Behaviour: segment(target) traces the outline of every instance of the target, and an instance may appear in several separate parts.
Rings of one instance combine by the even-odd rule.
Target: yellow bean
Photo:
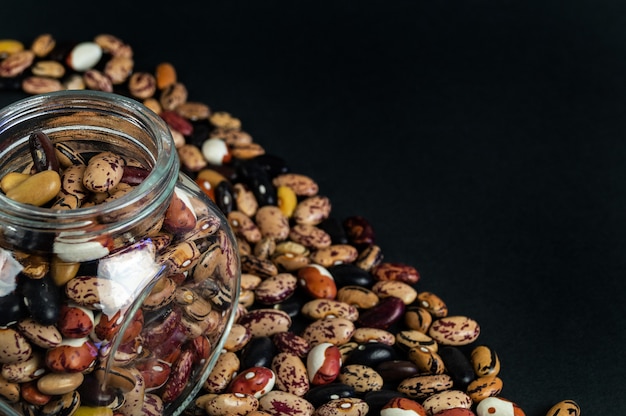
[[[297,197],[293,189],[287,186],[281,186],[283,185],[277,187],[277,194],[278,206],[283,214],[288,218],[291,217],[297,205]]]
[[[17,172],[10,172],[0,179],[0,189],[5,193],[12,189],[20,183],[32,176],[29,174]]]
[[[0,39],[0,56],[4,57],[23,50],[24,48],[24,44],[16,40],[10,39]]]
[[[47,203],[56,197],[61,188],[61,180],[58,172],[51,170],[46,170],[32,175],[28,178],[10,190],[6,194],[7,197],[18,202],[37,206],[41,206]]]

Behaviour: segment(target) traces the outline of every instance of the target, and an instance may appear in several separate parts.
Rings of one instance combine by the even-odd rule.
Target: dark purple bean
[[[48,325],[55,324],[60,316],[61,303],[61,294],[59,289],[54,283],[49,275],[43,277],[38,279],[32,279],[27,276],[20,273],[17,280],[18,284],[18,289],[31,316],[38,322],[44,325]]]
[[[469,359],[459,348],[451,346],[444,346],[439,349],[438,353],[443,361],[448,374],[452,377],[455,388],[465,391],[465,389],[470,382],[474,380],[475,376],[472,364]]]
[[[16,322],[26,316],[26,311],[22,302],[21,298],[17,292],[14,291],[4,296],[0,297],[0,311],[3,311],[0,314],[0,326],[8,326],[8,325]]]
[[[390,360],[382,362],[376,366],[374,368],[378,374],[382,377],[385,383],[397,383],[406,378],[419,374],[419,369],[413,362],[406,360]]]
[[[288,173],[290,170],[285,160],[275,155],[266,153],[255,157],[250,160],[265,170],[269,175],[271,179],[281,174]]]
[[[317,408],[326,403],[332,399],[342,398],[355,397],[356,393],[354,387],[341,383],[335,382],[312,387],[303,397]]]
[[[368,414],[376,415],[379,414],[383,407],[392,399],[398,397],[408,397],[398,391],[386,389],[381,390],[370,391],[365,394],[363,398],[369,406]]]
[[[352,286],[371,287],[375,282],[373,275],[367,271],[362,269],[355,265],[350,263],[341,263],[343,264],[334,265],[327,268],[333,277],[338,288],[346,286]]]
[[[344,365],[358,364],[367,366],[373,368],[384,362],[391,361],[398,359],[398,355],[396,349],[392,346],[386,344],[375,342],[371,342],[362,344],[350,352],[344,363]]]
[[[224,180],[214,187],[215,202],[218,207],[223,213],[227,214],[231,212],[234,208],[235,202],[234,197],[234,193],[232,185],[227,181]]]
[[[348,244],[349,242],[348,237],[342,224],[340,220],[334,217],[330,217],[323,220],[317,227],[321,229],[327,233],[331,236],[331,240],[333,244]]]
[[[362,216],[353,216],[345,219],[343,223],[350,242],[357,247],[367,246],[375,243],[375,237],[373,229],[370,223]]]
[[[265,169],[258,165],[250,161],[238,164],[238,176],[241,181],[247,185],[254,195],[259,205],[259,206],[272,205],[277,205],[277,194],[276,189],[272,182],[271,178]]]
[[[359,317],[357,321],[357,324],[362,327],[369,327],[382,329],[386,329],[388,328],[403,317],[405,306],[404,302],[399,298],[392,296],[384,298],[374,307],[363,312]]]
[[[186,143],[194,145],[201,149],[203,143],[206,141],[210,134],[210,132],[213,127],[209,124],[208,120],[200,120],[190,121],[192,125],[192,130],[191,134],[186,137]]]
[[[148,176],[151,171],[145,168],[134,166],[125,166],[123,172],[121,182],[131,185],[139,185]]]
[[[266,336],[258,337],[252,339],[241,352],[240,359],[240,372],[248,368],[255,367],[264,367],[271,368],[271,364],[274,357],[278,351],[271,338]]]
[[[29,137],[29,145],[30,153],[34,163],[34,167],[37,172],[41,172],[47,170],[53,170],[59,173],[60,166],[55,151],[55,149],[48,135],[41,131],[33,132]]]

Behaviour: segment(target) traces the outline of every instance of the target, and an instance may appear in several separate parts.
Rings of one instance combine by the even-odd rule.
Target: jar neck
[[[7,173],[25,170],[32,160],[29,151],[29,136],[35,131],[44,131],[55,144],[60,143],[88,152],[110,151],[138,161],[151,170],[150,174],[129,192],[119,198],[93,206],[63,211],[23,204],[12,200],[0,193],[0,246],[22,251],[47,253],[71,249],[75,251],[85,250],[83,261],[100,257],[107,252],[130,242],[147,231],[159,221],[168,205],[178,178],[179,160],[168,127],[160,117],[137,101],[116,94],[88,91],[65,91],[33,96],[16,102],[0,110],[0,178]]]

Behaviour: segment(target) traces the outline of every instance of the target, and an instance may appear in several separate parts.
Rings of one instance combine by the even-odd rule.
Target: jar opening
[[[104,235],[114,237],[124,235],[131,240],[134,234],[145,232],[166,208],[178,177],[178,156],[168,127],[160,117],[137,101],[117,94],[88,90],[84,91],[63,91],[29,97],[16,102],[0,111],[0,178],[10,172],[28,172],[33,161],[29,151],[29,136],[36,131],[41,131],[49,137],[55,146],[57,153],[67,151],[88,158],[100,152],[110,151],[149,169],[151,173],[130,191],[116,199],[91,206],[68,210],[59,210],[25,204],[15,201],[0,192],[0,218],[3,224],[12,224],[12,227],[0,226],[0,238],[16,249],[33,251],[49,249],[49,241],[61,235],[66,242],[84,244]]]

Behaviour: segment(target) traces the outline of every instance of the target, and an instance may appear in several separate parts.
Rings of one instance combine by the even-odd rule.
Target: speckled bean
[[[358,319],[359,313],[357,308],[350,304],[333,299],[327,299],[314,299],[303,304],[301,310],[302,314],[312,319],[334,318],[339,317],[352,321],[356,321]]]
[[[347,244],[332,244],[332,245],[315,250],[310,256],[311,261],[325,267],[329,267],[333,265],[344,263],[352,263],[357,258],[358,252],[355,247]]]
[[[581,409],[579,405],[573,400],[564,400],[555,404],[550,408],[546,414],[546,416],[556,416],[560,415],[575,416],[581,416]]]
[[[258,399],[250,395],[239,393],[224,393],[215,396],[204,405],[204,409],[209,416],[244,416],[257,409],[259,405]]]
[[[350,364],[342,367],[338,376],[337,380],[342,383],[353,387],[357,393],[365,393],[369,391],[379,390],[382,389],[383,383],[383,378],[371,367],[360,364]]]
[[[407,377],[398,384],[398,391],[405,394],[409,397],[421,400],[433,394],[451,389],[453,384],[452,379],[448,374],[422,374],[411,377]]]
[[[263,308],[250,311],[238,321],[240,324],[246,326],[250,331],[253,337],[265,336],[269,336],[289,330],[291,323],[291,318],[287,313],[276,309]]]
[[[276,375],[276,387],[280,390],[288,392],[301,397],[309,390],[310,386],[306,365],[299,356],[288,352],[280,352],[272,359],[272,369]]]
[[[308,325],[302,332],[302,336],[308,341],[312,347],[321,343],[330,343],[336,345],[340,345],[345,343],[351,338],[355,328],[355,326],[353,322],[347,319],[338,317],[339,318],[325,318],[317,320]]]
[[[495,350],[485,345],[478,345],[471,351],[470,360],[475,373],[478,377],[489,376],[494,376],[498,374],[500,370],[500,360]]]
[[[472,405],[472,400],[467,394],[459,390],[448,390],[436,393],[424,399],[422,404],[429,415],[432,415],[443,410],[453,408],[470,408]]]
[[[368,414],[369,406],[365,400],[355,397],[348,397],[346,398],[341,398],[333,399],[323,404],[316,409],[315,414],[317,416],[333,416],[337,415],[350,416],[360,416]]]
[[[277,390],[273,390],[259,399],[259,409],[267,412],[273,415],[296,416],[312,416],[315,410],[312,404],[303,398],[290,393]]]
[[[457,346],[470,344],[476,340],[480,333],[480,325],[474,320],[464,316],[448,316],[434,320],[429,330],[428,334],[439,343],[443,345],[448,345]]]
[[[473,403],[477,403],[488,397],[498,396],[502,390],[503,386],[502,380],[496,376],[483,376],[485,377],[480,377],[474,380],[467,385],[466,392],[472,400]]]

